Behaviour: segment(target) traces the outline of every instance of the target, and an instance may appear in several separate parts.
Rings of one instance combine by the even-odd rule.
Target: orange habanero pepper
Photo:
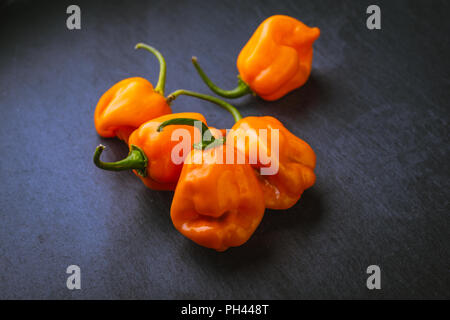
[[[230,247],[239,246],[246,242],[254,232],[262,220],[265,211],[263,194],[258,181],[253,170],[248,164],[226,163],[226,149],[223,144],[223,140],[213,139],[221,136],[221,131],[211,128],[213,138],[208,141],[203,140],[201,145],[196,145],[185,159],[182,171],[175,192],[171,208],[171,219],[176,229],[185,236],[200,245],[220,251],[224,251]],[[170,125],[172,121],[168,121],[160,126],[162,127]],[[210,129],[206,127],[205,133]]]
[[[247,161],[249,161],[249,150],[258,150],[256,162],[250,165],[258,172],[258,175],[264,195],[266,208],[275,209],[287,209],[293,206],[300,198],[304,191],[314,185],[316,178],[314,171],[316,163],[316,156],[313,150],[307,143],[296,136],[284,127],[280,121],[273,117],[267,116],[262,117],[247,117],[240,120],[233,126],[227,136],[227,143],[233,141],[237,147],[241,152],[245,153]],[[275,150],[272,150],[272,129],[278,130],[278,151],[278,156],[272,161],[277,161],[276,164],[261,158],[260,150],[262,149],[264,155],[270,157]],[[272,166],[276,166],[279,170],[274,174],[261,175],[259,173],[262,168]],[[259,133],[261,129],[265,129],[267,133],[263,140]],[[236,142],[240,139],[245,139],[243,145]]]
[[[155,88],[148,80],[140,77],[134,77],[122,80],[105,92],[100,99],[97,104],[94,116],[95,126],[99,135],[103,137],[112,137],[116,136],[127,142],[131,133],[143,123],[152,119],[172,112],[170,107],[164,96],[164,91],[166,72],[166,66],[164,58],[159,51],[142,43],[138,43],[135,48],[143,48],[149,51],[155,55],[159,61],[160,65],[160,70],[158,83]]]
[[[305,142],[286,129],[280,121],[273,117],[268,116],[262,117],[242,117],[238,110],[233,106],[217,98],[197,94],[196,97],[215,103],[227,110],[232,114],[236,122],[226,136],[226,143],[239,150],[245,157],[245,162],[253,167],[263,190],[266,208],[275,209],[287,209],[293,206],[300,198],[304,191],[314,185],[316,178],[314,171],[316,163],[316,156],[312,148]],[[186,90],[177,90],[167,97],[171,102],[180,95],[194,95]],[[263,168],[275,167],[278,171],[261,174]],[[277,139],[273,137],[271,129],[277,130]],[[265,135],[261,136],[261,130],[265,130]],[[276,148],[272,151],[272,145]],[[257,154],[249,155],[254,152]]]
[[[307,80],[311,71],[313,52],[312,44],[320,36],[320,31],[317,27],[311,28],[294,18],[283,15],[274,15],[262,22],[240,53],[237,60],[237,66],[239,73],[238,87],[231,90],[224,90],[216,86],[207,76],[198,64],[196,57],[192,57],[192,62],[203,80],[213,92],[223,97],[230,98],[237,98],[252,92],[264,99],[270,101],[277,100],[293,90],[303,85]]]
[[[147,187],[158,190],[174,190],[182,169],[183,162],[175,163],[172,159],[172,151],[175,146],[181,142],[172,140],[172,132],[177,129],[182,128],[187,129],[190,135],[191,142],[196,143],[200,141],[198,136],[194,134],[194,127],[185,125],[174,125],[163,131],[158,131],[159,126],[166,121],[177,118],[190,118],[206,123],[205,117],[198,113],[176,113],[162,116],[151,120],[143,124],[131,134],[128,141],[130,152],[127,158],[113,163],[108,163],[100,161],[100,156],[105,147],[99,144],[94,155],[94,162],[96,166],[102,169],[113,171],[133,170],[136,175],[140,178]],[[184,158],[188,154],[182,154],[184,150],[180,150],[179,158]]]

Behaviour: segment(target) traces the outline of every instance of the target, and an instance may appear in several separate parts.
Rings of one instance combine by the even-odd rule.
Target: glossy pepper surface
[[[226,149],[222,144],[217,146],[200,150],[194,148],[186,158],[183,167],[175,192],[171,208],[171,219],[176,229],[185,236],[200,245],[219,251],[223,251],[230,247],[239,246],[246,242],[254,232],[261,221],[265,210],[262,190],[253,170],[248,164],[226,163]]]
[[[237,61],[237,67],[243,81],[249,85],[252,90],[259,96],[266,100],[276,100],[293,90],[303,85],[309,77],[311,70],[313,54],[313,42],[320,36],[320,30],[317,28],[311,28],[307,26],[300,21],[291,17],[282,15],[275,15],[265,20],[258,28],[239,54]]]
[[[280,121],[275,118],[268,116],[263,117],[246,117],[236,122],[230,131],[227,136],[227,143],[233,142],[236,147],[246,155],[246,163],[251,163],[249,154],[250,150],[263,150],[263,155],[272,155],[272,140],[273,138],[271,129],[278,129],[278,157],[274,157],[273,161],[277,161],[277,164],[270,163],[265,159],[261,159],[261,153],[258,152],[257,156],[256,163],[251,164],[257,173],[264,167],[269,167],[275,165],[278,169],[277,174],[267,175],[257,175],[264,194],[265,206],[272,209],[287,209],[293,206],[300,198],[303,192],[315,183],[316,177],[314,173],[314,169],[316,164],[316,156],[313,150],[307,143],[296,136],[284,127]],[[266,137],[262,138],[260,134],[260,129],[265,129],[267,133]],[[240,139],[245,139],[243,145],[236,142]],[[250,137],[248,140],[244,137]]]
[[[138,44],[135,48],[143,48],[148,50],[154,54],[160,62],[160,73],[157,86],[155,87],[146,79],[139,77],[134,77],[123,80],[117,83],[104,93],[98,102],[96,107],[94,116],[95,126],[98,134],[104,137],[118,137],[126,142],[130,134],[143,123],[159,116],[172,113],[171,109],[164,96],[164,88],[166,68],[164,59],[160,53],[155,49],[149,46],[142,44]]]
[[[134,173],[140,178],[147,187],[158,190],[174,190],[180,175],[183,164],[182,159],[188,155],[183,153],[183,149],[179,150],[178,155],[181,159],[180,163],[172,161],[172,152],[174,147],[182,142],[172,139],[172,133],[177,129],[183,128],[189,133],[191,145],[200,141],[201,137],[194,133],[195,127],[184,125],[173,125],[168,127],[162,131],[158,131],[159,126],[164,122],[171,119],[183,117],[190,118],[206,123],[205,117],[198,113],[176,113],[159,117],[151,120],[143,124],[130,135],[128,142],[130,149],[130,154],[126,159],[113,163],[107,163],[100,161],[100,155],[104,147],[99,146],[94,157],[94,162],[99,168],[116,171],[127,170],[133,169]]]
[[[261,23],[240,53],[237,60],[237,66],[239,73],[239,79],[238,86],[231,90],[224,90],[215,85],[207,76],[199,65],[195,56],[192,61],[199,74],[212,91],[221,96],[228,98],[236,98],[252,92],[264,99],[271,101],[279,99],[291,91],[303,85],[310,75],[313,55],[313,43],[320,36],[320,31],[317,27],[311,28],[295,18],[283,15],[276,15],[268,18]]]
[[[238,149],[244,156],[245,162],[253,167],[264,194],[265,206],[272,209],[287,209],[293,206],[300,198],[303,192],[314,184],[316,179],[314,172],[316,161],[316,156],[312,148],[304,141],[293,134],[277,119],[269,116],[261,117],[243,117],[235,107],[224,101],[217,98],[190,92],[183,90],[177,90],[167,98],[172,101],[180,95],[192,95],[198,98],[210,101],[229,111],[233,116],[236,122],[226,136],[226,144]],[[276,168],[277,172],[262,172],[266,169]],[[273,137],[271,129],[277,130]],[[265,131],[266,135],[260,135]]]

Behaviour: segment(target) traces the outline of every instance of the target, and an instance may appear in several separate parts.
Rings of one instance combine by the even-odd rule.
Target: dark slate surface
[[[164,298],[289,298],[450,298],[449,259],[449,79],[449,3],[445,1],[377,1],[382,11],[382,31],[369,31],[366,27],[366,9],[373,1],[273,1],[151,1],[145,2],[77,1],[82,11],[82,30],[69,32],[66,27],[66,7],[72,2],[2,1],[0,16],[0,150],[0,298]],[[244,115],[274,115],[293,132],[311,144],[317,154],[317,182],[292,209],[282,212],[268,211],[255,235],[244,246],[219,253],[197,246],[175,231],[169,217],[172,193],[150,191],[131,173],[109,173],[95,168],[90,157],[99,142],[108,145],[105,160],[119,159],[128,152],[123,142],[98,137],[93,126],[93,112],[100,95],[114,83],[128,76],[143,76],[155,83],[158,63],[147,52],[132,50],[136,42],[144,41],[160,49],[168,62],[167,93],[182,87],[208,93],[190,63],[190,57],[196,54],[209,75],[224,87],[233,87],[236,77],[235,57],[263,18],[279,13],[291,15],[323,31],[315,46],[314,70],[308,84],[273,104],[250,96],[234,101]],[[231,127],[232,117],[208,103],[182,96],[173,105],[173,111],[201,111],[215,127]],[[82,290],[69,291],[66,287],[66,268],[73,263],[82,267]],[[382,269],[382,290],[370,292],[366,287],[366,268],[375,263]]]

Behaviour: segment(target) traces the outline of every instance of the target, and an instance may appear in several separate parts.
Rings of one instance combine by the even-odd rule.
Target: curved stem
[[[164,58],[160,52],[156,49],[146,44],[142,43],[138,43],[135,47],[135,49],[137,49],[141,48],[146,50],[152,53],[158,59],[160,66],[160,70],[159,75],[158,82],[154,90],[164,96],[165,83],[166,79],[166,63]]]
[[[199,129],[202,135],[202,140],[198,143],[194,144],[194,148],[197,149],[204,150],[204,149],[219,145],[224,143],[225,139],[224,138],[216,139],[215,138],[210,131],[210,130],[206,124],[199,120],[190,118],[176,118],[162,122],[156,131],[161,132],[166,126],[171,125],[186,125],[193,126]],[[199,127],[199,123],[201,123],[201,128]]]
[[[136,170],[138,174],[144,177],[146,176],[146,171],[148,160],[144,152],[138,147],[134,145],[130,145],[130,151],[128,155],[125,159],[115,162],[104,162],[100,160],[100,156],[106,146],[100,144],[96,149],[94,155],[93,160],[95,165],[99,168],[106,170],[113,171]]]
[[[227,98],[238,98],[243,96],[252,92],[249,86],[238,76],[239,79],[237,87],[231,90],[225,90],[220,88],[212,82],[202,69],[198,63],[196,57],[192,57],[192,62],[198,73],[208,87],[214,92],[220,96]]]
[[[218,105],[226,110],[231,113],[235,121],[236,122],[243,118],[241,114],[235,107],[228,103],[218,98],[188,90],[180,89],[170,94],[167,98],[167,102],[169,103],[176,99],[179,95],[186,95],[198,98],[204,100],[209,101]]]

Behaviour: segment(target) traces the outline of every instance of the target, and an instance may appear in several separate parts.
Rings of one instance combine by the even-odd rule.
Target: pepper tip
[[[100,164],[100,156],[105,148],[107,147],[103,146],[105,145],[99,144],[96,148],[95,150],[93,159],[94,163],[97,167],[101,167]]]
[[[134,49],[138,49],[142,47],[144,44],[140,42],[141,43],[137,43],[134,48]]]
[[[176,99],[176,96],[172,94],[171,94],[167,96],[166,100],[167,104],[169,104],[174,100]]]

